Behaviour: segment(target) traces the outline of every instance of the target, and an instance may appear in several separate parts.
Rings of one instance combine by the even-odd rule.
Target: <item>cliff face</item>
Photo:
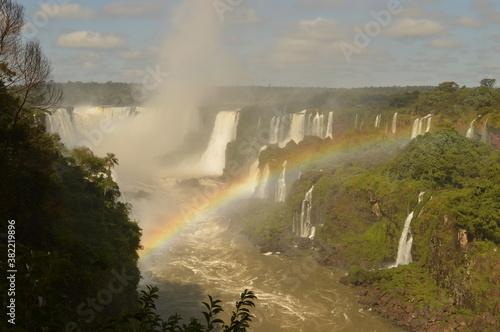
[[[351,273],[342,282],[359,288],[360,302],[413,331],[497,331],[500,327],[500,253],[497,248],[500,241],[500,155],[492,147],[466,138],[454,130],[449,129],[419,137],[395,155],[388,154],[383,158],[375,158],[375,151],[342,156],[342,162],[332,167],[305,173],[294,183],[280,212],[261,222],[269,228],[280,224],[280,233],[273,233],[270,239],[283,238],[287,233],[290,241],[313,247],[323,253],[321,258],[324,264],[348,267]],[[292,215],[297,212],[306,192],[314,185],[311,222],[316,228],[315,239],[292,239]],[[410,245],[408,265],[396,266],[398,251]],[[403,226],[411,212],[413,217],[405,235]],[[275,150],[268,158],[279,159],[280,150]]]

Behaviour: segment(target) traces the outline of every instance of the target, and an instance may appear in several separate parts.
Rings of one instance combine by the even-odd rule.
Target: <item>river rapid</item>
[[[258,248],[252,245],[246,237],[234,231],[230,224],[237,220],[230,220],[212,212],[200,220],[190,223],[164,245],[153,253],[141,256],[139,263],[143,278],[140,285],[157,285],[160,290],[160,298],[157,302],[157,311],[165,319],[176,312],[184,317],[195,317],[203,321],[201,311],[205,309],[200,302],[207,301],[207,294],[223,301],[224,312],[221,317],[227,321],[235,303],[244,289],[252,290],[258,298],[256,305],[251,311],[255,316],[252,331],[272,332],[281,331],[299,332],[330,331],[374,331],[381,332],[404,331],[358,304],[352,290],[339,283],[339,279],[344,275],[345,271],[324,267],[315,262],[314,251],[296,249],[285,254],[275,253],[261,253]],[[156,202],[164,202],[164,209],[173,208],[176,204],[172,202],[173,197],[165,192],[156,198]],[[136,213],[144,214],[147,209],[141,209],[140,204],[148,201],[143,198],[136,202]],[[157,232],[162,230],[150,228],[144,230],[146,238],[149,232]]]

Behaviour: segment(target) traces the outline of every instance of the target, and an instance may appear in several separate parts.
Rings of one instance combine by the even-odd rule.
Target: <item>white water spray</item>
[[[218,113],[208,146],[201,158],[200,165],[204,174],[207,175],[217,176],[222,175],[225,164],[226,150],[227,144],[235,139],[239,116],[239,111],[224,111]]]
[[[312,239],[315,235],[315,227],[311,224],[312,202],[312,195],[314,187],[313,185],[306,193],[301,206],[300,219],[296,213],[294,216],[293,231],[297,237],[308,238]]]
[[[286,169],[287,161],[284,161],[282,165],[283,169],[281,173],[277,184],[275,200],[278,202],[285,202],[286,196]]]

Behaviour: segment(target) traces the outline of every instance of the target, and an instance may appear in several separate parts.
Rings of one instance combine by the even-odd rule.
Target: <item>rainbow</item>
[[[198,191],[191,201],[180,207],[176,214],[172,217],[161,220],[157,226],[161,231],[151,234],[143,234],[142,244],[144,248],[139,254],[141,258],[145,258],[151,255],[159,249],[164,247],[184,229],[188,226],[208,216],[220,208],[230,205],[252,193],[254,189],[259,183],[247,176],[246,179],[236,182],[232,182],[228,185],[220,184],[213,191],[203,193]],[[288,163],[287,170],[297,171],[313,163],[317,163],[328,162],[348,153],[356,153],[368,149],[381,140],[381,135],[372,135],[355,141],[351,138],[345,138],[323,141],[326,148],[319,151],[310,150],[299,148],[300,153],[294,158],[293,163]],[[271,172],[269,179],[276,179],[281,171],[281,168]],[[390,139],[385,143],[400,144],[398,140]]]

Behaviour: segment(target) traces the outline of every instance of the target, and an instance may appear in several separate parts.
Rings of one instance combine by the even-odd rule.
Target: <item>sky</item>
[[[185,58],[190,58],[185,63],[199,71],[211,66],[215,57],[228,68],[217,66],[217,72],[224,71],[224,75],[210,75],[212,85],[257,85],[270,86],[343,87],[436,85],[445,81],[456,81],[459,85],[476,86],[482,78],[495,78],[500,81],[500,2],[495,0],[198,0],[158,0],[144,1],[90,0],[82,1],[60,0],[17,1],[26,7],[27,21],[23,34],[24,38],[38,38],[52,63],[55,81],[135,82],[144,84],[152,77],[167,77],[176,70],[177,63]],[[217,48],[217,52],[203,50],[204,46]],[[185,25],[191,30],[186,34]]]

